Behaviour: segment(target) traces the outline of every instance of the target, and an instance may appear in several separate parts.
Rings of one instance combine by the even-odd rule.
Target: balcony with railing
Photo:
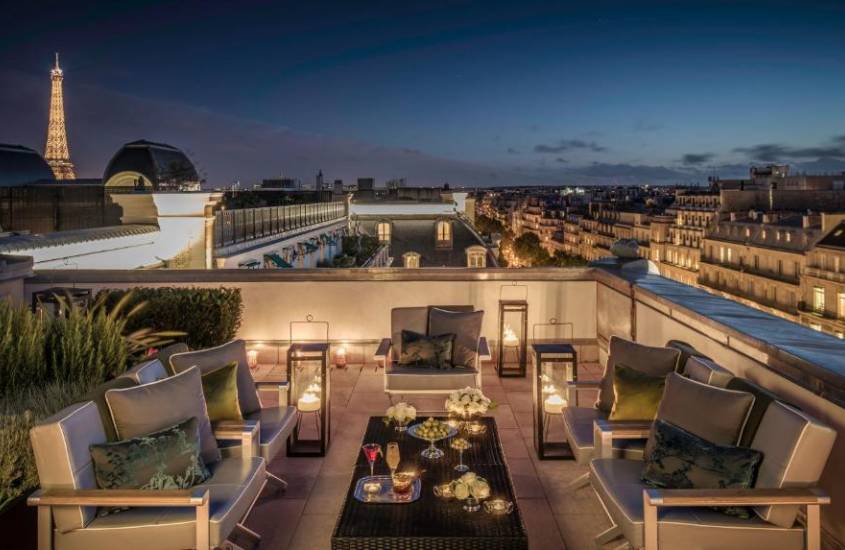
[[[291,322],[311,318],[329,322],[329,339],[333,348],[344,346],[346,367],[332,370],[333,441],[326,457],[313,459],[282,457],[269,464],[268,469],[289,479],[290,485],[283,495],[266,488],[246,526],[261,535],[263,548],[329,548],[331,535],[341,509],[369,416],[383,414],[389,403],[384,391],[382,366],[372,357],[382,338],[390,335],[392,308],[438,304],[467,304],[485,312],[481,329],[495,351],[498,345],[498,312],[502,286],[523,285],[526,290],[529,328],[554,320],[572,327],[565,337],[579,351],[578,380],[598,380],[608,357],[610,338],[616,336],[651,346],[664,346],[670,340],[683,340],[737,376],[750,379],[834,428],[840,436],[821,478],[820,487],[832,496],[832,504],[821,509],[822,541],[831,549],[845,537],[845,342],[773,316],[650,273],[609,263],[587,268],[485,269],[349,269],[245,272],[236,270],[190,271],[102,271],[42,272],[25,280],[22,300],[39,290],[58,285],[93,289],[147,287],[239,287],[245,308],[238,336],[258,347],[259,374],[270,378],[283,375]],[[594,537],[612,527],[598,497],[589,487],[574,491],[570,482],[588,470],[574,461],[540,461],[533,450],[532,378],[498,378],[491,362],[482,366],[482,391],[500,404],[493,412],[513,480],[515,495],[532,548],[590,548]],[[423,396],[414,402],[422,409],[442,410],[442,398]],[[561,417],[552,417],[549,431],[559,437],[565,430]],[[800,520],[813,523],[815,515]]]

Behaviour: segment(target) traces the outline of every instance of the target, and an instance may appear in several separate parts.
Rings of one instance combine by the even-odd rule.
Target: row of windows
[[[438,243],[451,243],[452,239],[452,230],[451,223],[447,221],[438,221],[435,228],[435,235]],[[376,227],[377,235],[380,242],[389,242],[391,238],[392,225],[388,222],[379,222]]]
[[[483,247],[472,247],[467,250],[467,267],[472,268],[485,268],[487,264],[486,260],[487,252]],[[403,266],[406,268],[420,268],[420,254],[415,252],[408,252],[403,255]]]

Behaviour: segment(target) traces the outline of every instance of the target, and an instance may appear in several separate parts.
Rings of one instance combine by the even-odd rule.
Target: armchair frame
[[[121,506],[144,507],[192,507],[196,509],[196,548],[204,550],[209,548],[210,541],[209,526],[210,516],[209,491],[206,487],[184,490],[163,490],[159,491],[139,490],[110,490],[96,489],[92,490],[56,489],[38,490],[28,498],[27,505],[38,507],[38,550],[52,550],[53,546],[52,506]]]
[[[643,502],[645,550],[658,550],[658,508],[663,507],[739,506],[786,505],[798,505],[806,508],[805,533],[805,549],[810,550],[820,550],[821,542],[820,506],[830,504],[830,497],[819,488],[783,488],[781,489],[643,489]]]
[[[216,423],[213,427],[213,433],[216,439],[222,441],[235,441],[240,442],[242,449],[242,457],[247,458],[260,456],[259,445],[260,421],[255,421],[245,420],[241,422],[235,421],[223,421]]]
[[[652,424],[651,422],[621,421],[595,420],[594,423],[594,443],[595,451],[594,453],[597,458],[613,458],[613,441],[616,439],[644,439],[648,438]]]

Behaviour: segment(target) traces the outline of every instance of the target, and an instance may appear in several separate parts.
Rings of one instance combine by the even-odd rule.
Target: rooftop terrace
[[[290,322],[311,316],[330,322],[330,340],[349,349],[349,367],[332,371],[333,440],[325,458],[277,458],[267,468],[291,482],[284,494],[265,489],[246,525],[262,535],[262,548],[326,548],[345,496],[368,417],[383,414],[389,403],[384,391],[383,371],[372,357],[380,339],[390,334],[390,310],[395,307],[437,304],[470,304],[486,311],[481,332],[496,344],[498,302],[502,286],[517,282],[527,287],[529,326],[553,319],[573,324],[571,340],[579,350],[579,380],[599,379],[607,359],[609,337],[618,336],[657,347],[672,339],[685,341],[730,371],[767,388],[832,427],[840,434],[819,484],[833,499],[822,511],[822,539],[827,548],[837,548],[845,538],[845,408],[845,342],[640,269],[605,263],[586,268],[550,269],[388,269],[265,271],[43,271],[25,280],[22,298],[37,290],[58,285],[98,288],[128,288],[138,286],[235,286],[241,288],[245,309],[239,336],[252,343],[284,351]],[[611,525],[592,488],[573,491],[566,486],[587,470],[572,461],[539,461],[532,447],[531,378],[499,379],[489,362],[483,365],[482,390],[501,405],[493,411],[532,548],[592,548],[593,538]],[[271,380],[283,375],[282,353],[260,353],[260,375]],[[409,398],[423,409],[442,409],[442,397]],[[563,429],[561,418],[555,417],[550,431],[559,435]]]

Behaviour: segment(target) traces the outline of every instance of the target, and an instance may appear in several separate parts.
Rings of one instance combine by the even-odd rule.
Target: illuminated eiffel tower
[[[63,72],[59,65],[58,53],[56,53],[55,65],[51,72],[52,85],[47,139],[45,149],[45,159],[53,171],[57,180],[75,179],[74,166],[70,159],[65,123],[63,100]]]

